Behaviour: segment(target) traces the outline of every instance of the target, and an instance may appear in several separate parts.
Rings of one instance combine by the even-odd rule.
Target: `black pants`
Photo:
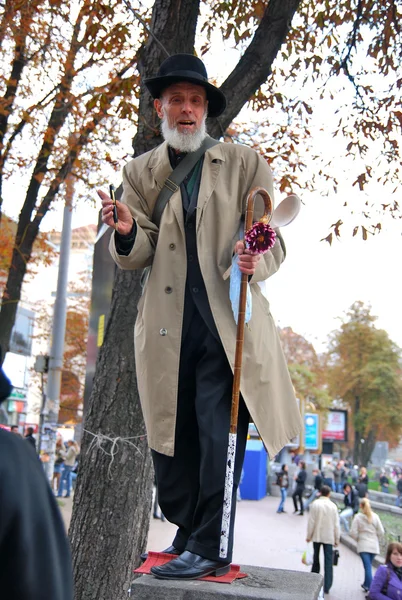
[[[304,511],[303,498],[304,487],[297,486],[296,489],[292,495],[294,506],[294,510],[296,511],[298,510],[297,499],[298,498],[299,498],[300,508],[300,512],[303,514]]]
[[[167,519],[179,527],[173,544],[179,551],[188,550],[211,560],[232,561],[233,534],[237,489],[241,475],[248,429],[249,415],[243,400],[240,401],[232,505],[231,522],[227,559],[219,559],[219,550],[230,417],[233,376],[222,345],[212,334],[196,310],[182,343],[180,363],[174,456],[170,457],[153,451],[152,455],[158,487],[160,508]]]
[[[333,579],[333,544],[323,544],[316,542],[313,543],[314,553],[313,564],[312,568],[312,572],[319,573],[320,571],[320,564],[319,559],[320,547],[322,544],[324,551],[324,592],[328,593],[332,585]]]

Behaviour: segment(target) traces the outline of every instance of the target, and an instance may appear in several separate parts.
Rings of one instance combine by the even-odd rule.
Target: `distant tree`
[[[292,327],[283,327],[285,328],[278,327],[279,334],[282,348],[286,357],[288,364],[297,364],[304,365],[309,368],[315,370],[319,365],[319,360],[313,345],[301,335],[293,331]]]
[[[353,457],[356,464],[367,464],[377,440],[386,440],[395,445],[402,435],[402,385],[401,350],[389,338],[385,331],[377,329],[374,325],[376,319],[362,302],[355,302],[349,310],[340,328],[331,335],[329,349],[329,387],[333,397],[341,399],[350,411],[354,437]]]
[[[322,358],[317,356],[314,346],[302,336],[293,331],[291,327],[278,328],[281,343],[287,362],[291,378],[298,398],[302,398],[313,404],[315,408],[324,411],[329,405],[330,401],[326,387],[325,370],[323,363]]]

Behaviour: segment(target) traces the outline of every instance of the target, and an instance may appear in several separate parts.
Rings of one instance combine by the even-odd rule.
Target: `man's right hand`
[[[129,209],[126,204],[116,201],[116,205],[118,220],[117,224],[114,223],[113,216],[113,203],[110,197],[106,193],[101,190],[97,190],[97,192],[102,201],[102,221],[109,226],[115,228],[120,234],[125,235],[129,234],[133,226],[133,218]]]

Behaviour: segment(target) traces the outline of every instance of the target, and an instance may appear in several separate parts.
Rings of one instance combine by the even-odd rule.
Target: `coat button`
[[[188,257],[188,261],[191,262],[194,260],[194,257],[191,253]]]
[[[171,294],[173,290],[172,289],[170,286],[166,286],[164,291],[166,292],[164,293]]]
[[[167,329],[163,328],[161,329],[160,330],[160,335],[162,336],[166,336],[167,334]]]
[[[169,248],[172,250],[175,250],[176,246],[174,243],[170,243],[172,244],[169,244]]]
[[[192,290],[194,293],[198,293],[199,292],[199,288],[197,287],[193,287]]]

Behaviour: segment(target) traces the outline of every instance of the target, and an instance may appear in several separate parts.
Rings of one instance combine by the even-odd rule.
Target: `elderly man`
[[[300,430],[300,417],[276,329],[266,300],[257,284],[277,271],[286,254],[279,231],[275,246],[263,257],[252,255],[239,238],[247,194],[254,186],[261,186],[273,193],[271,172],[265,161],[255,151],[240,145],[218,143],[206,150],[171,197],[163,211],[159,225],[152,218],[158,196],[170,174],[188,153],[194,153],[209,139],[205,127],[206,116],[217,117],[225,110],[226,100],[221,91],[209,83],[204,64],[194,55],[180,54],[168,58],[161,66],[157,76],[144,82],[154,99],[165,142],[155,149],[131,161],[123,170],[123,199],[117,203],[118,223],[111,240],[110,251],[117,265],[124,269],[152,268],[139,304],[134,337],[138,387],[155,469],[161,510],[167,519],[179,527],[168,553],[180,555],[163,566],[151,568],[154,574],[162,578],[194,579],[210,574],[220,575],[227,571],[231,560],[236,493],[243,463],[249,419],[255,423],[271,456],[275,454]],[[220,540],[236,334],[236,326],[229,297],[229,277],[232,258],[237,253],[240,271],[249,276],[253,307],[252,316],[245,333],[231,523],[227,557],[220,557]],[[113,206],[109,197],[101,191],[103,221],[113,227]]]

